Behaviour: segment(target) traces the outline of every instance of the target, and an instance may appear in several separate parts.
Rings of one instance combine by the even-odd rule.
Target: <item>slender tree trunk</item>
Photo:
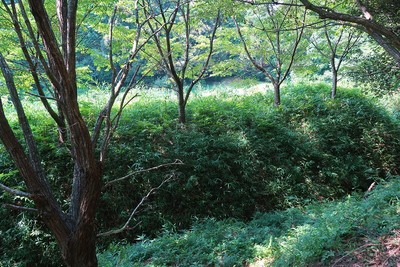
[[[273,83],[274,91],[274,106],[278,107],[281,103],[280,90],[280,84],[278,83]]]
[[[332,81],[331,98],[334,99],[336,97],[337,91],[338,76],[338,72],[333,65],[332,70]]]
[[[183,123],[182,124],[186,123],[186,104],[185,100],[184,93],[183,83],[177,84],[178,88],[177,94],[178,98],[178,105],[179,119],[179,123]]]

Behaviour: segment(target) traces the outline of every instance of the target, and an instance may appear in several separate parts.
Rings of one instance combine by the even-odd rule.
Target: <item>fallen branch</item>
[[[166,167],[178,165],[184,165],[184,164],[181,160],[177,159],[172,163],[163,164],[153,167],[146,169],[141,170],[133,172],[122,177],[108,182],[104,185],[104,189],[105,188],[117,182],[130,178],[130,177],[140,173],[152,171],[160,169]]]
[[[118,229],[112,230],[102,233],[97,234],[97,237],[108,236],[120,233],[128,229],[132,229],[139,225],[140,223],[141,222],[137,223],[134,227],[129,227],[129,224],[139,208],[149,197],[153,192],[159,189],[166,183],[172,180],[173,180],[174,174],[170,174],[168,178],[163,181],[162,181],[160,185],[156,187],[151,189],[141,200],[138,204],[132,211],[128,219],[122,227]]]

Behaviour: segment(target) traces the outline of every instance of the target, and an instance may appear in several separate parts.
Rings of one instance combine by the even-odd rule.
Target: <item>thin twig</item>
[[[36,97],[43,99],[43,98],[45,99],[57,101],[58,100],[52,97],[43,96],[29,92],[25,92],[26,94]]]
[[[260,5],[274,5],[289,6],[302,7],[305,6],[301,4],[287,3],[282,2],[278,2],[275,0],[267,1],[257,2],[254,0],[237,0],[235,1],[239,2],[255,6]]]
[[[129,227],[129,224],[139,208],[149,197],[153,192],[159,189],[166,183],[172,180],[173,180],[174,174],[170,174],[168,178],[162,181],[159,186],[156,187],[151,189],[141,200],[138,204],[132,211],[128,219],[122,227],[118,229],[112,230],[102,233],[97,234],[97,237],[107,236],[120,233],[128,229],[132,229],[136,227],[136,226],[140,224],[140,222],[138,223],[133,227]]]
[[[153,167],[150,168],[137,171],[135,171],[122,177],[111,181],[106,183],[104,186],[104,188],[105,188],[117,182],[130,178],[130,177],[140,173],[152,171],[160,169],[166,167],[178,165],[184,165],[184,164],[181,160],[177,159],[172,163],[163,164]]]

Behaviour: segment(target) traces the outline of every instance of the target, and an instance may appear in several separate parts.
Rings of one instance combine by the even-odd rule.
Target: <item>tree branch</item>
[[[3,206],[9,208],[19,210],[25,211],[38,213],[39,211],[38,209],[32,208],[21,206],[10,204],[3,204]]]
[[[260,1],[252,0],[236,0],[236,2],[239,2],[252,5],[254,6],[261,5],[274,5],[291,6],[295,6],[300,7],[304,5],[290,3],[278,2],[275,0]]]
[[[1,183],[0,184],[0,189],[1,189],[9,193],[14,195],[23,197],[32,198],[32,194],[22,191],[15,189],[13,189]]]
[[[122,227],[118,229],[112,230],[102,233],[97,234],[97,237],[107,236],[120,233],[130,228],[129,225],[133,217],[136,213],[137,211],[149,197],[154,191],[158,190],[166,183],[172,180],[173,180],[174,174],[170,174],[168,178],[162,181],[159,186],[156,187],[149,190],[149,191],[141,200],[138,204],[132,211],[128,219]],[[140,222],[133,227],[134,229]]]
[[[351,15],[338,12],[328,8],[314,5],[310,1],[306,0],[300,0],[306,8],[315,12],[321,17],[319,18],[325,18],[334,20],[350,22],[355,26],[361,27],[362,30],[366,32],[374,39],[395,59],[398,64],[400,64],[400,38],[392,30],[377,22],[370,15],[362,14],[365,15],[369,18],[356,16]]]
[[[200,80],[204,75],[207,69],[214,50],[214,43],[217,29],[220,23],[220,11],[219,9],[216,17],[210,38],[210,42],[209,47],[208,54],[202,69],[196,79],[193,80],[190,85],[186,93],[184,104],[185,105],[187,104],[189,97],[190,94],[193,88]],[[182,76],[183,80],[186,76]]]
[[[133,172],[127,175],[117,179],[111,181],[106,183],[104,186],[104,188],[106,188],[115,183],[118,182],[122,181],[131,177],[135,175],[140,173],[152,171],[157,170],[162,168],[171,166],[184,165],[184,164],[181,160],[177,159],[172,163],[163,164],[153,167],[146,169],[141,170]]]
[[[275,82],[275,78],[269,73],[267,71],[264,67],[257,62],[255,58],[253,58],[249,50],[246,42],[243,36],[239,25],[236,19],[237,18],[233,18],[236,28],[244,49],[248,58],[254,66],[255,67],[259,70],[273,82]]]

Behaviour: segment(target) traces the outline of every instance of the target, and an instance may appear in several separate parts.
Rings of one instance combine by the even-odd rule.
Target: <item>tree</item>
[[[325,58],[329,59],[332,75],[332,84],[331,97],[335,98],[337,93],[338,73],[341,66],[346,57],[354,46],[359,42],[361,36],[357,29],[351,29],[343,25],[336,25],[328,24],[325,20],[321,32],[315,32],[310,38],[310,42],[317,51]],[[321,33],[325,37],[321,38]]]
[[[300,0],[306,8],[315,12],[323,19],[329,19],[346,22],[350,25],[359,28],[367,33],[391,55],[400,66],[400,47],[399,26],[398,14],[399,6],[399,1],[394,0],[392,1],[371,1],[373,5],[368,5],[360,0],[354,0],[358,8],[359,14],[344,13],[338,12],[327,6],[318,6],[307,0]],[[374,17],[374,11],[378,14],[377,18]],[[385,12],[388,10],[393,10],[390,12]],[[386,19],[382,19],[383,16]]]
[[[117,72],[112,55],[112,31],[117,8],[115,7],[110,19],[110,31],[109,60],[113,75],[110,97],[98,118],[92,134],[80,112],[77,82],[76,52],[78,24],[77,20],[78,0],[58,0],[50,5],[43,1],[27,0],[29,1],[2,0],[3,10],[10,20],[22,50],[25,61],[43,104],[59,128],[65,120],[63,136],[69,148],[73,167],[71,174],[72,191],[69,200],[69,211],[63,211],[57,201],[46,177],[46,173],[41,164],[41,158],[37,148],[37,143],[22,105],[14,75],[4,55],[0,52],[0,67],[18,118],[24,141],[19,140],[8,121],[0,98],[0,139],[13,160],[26,186],[26,192],[0,184],[1,188],[10,193],[31,199],[35,205],[35,210],[53,234],[60,248],[63,259],[67,266],[97,266],[96,247],[95,215],[101,190],[102,171],[109,142],[117,126],[123,107],[133,98],[128,93],[135,84],[135,73],[124,88],[133,63],[143,43],[139,44],[142,24],[138,20],[139,6],[135,5],[135,35],[130,53]],[[111,110],[119,96],[121,96],[119,111],[112,117]],[[51,96],[45,94],[40,87],[48,82],[51,86]],[[55,22],[52,18],[51,10],[56,10],[56,28],[52,26]],[[54,101],[58,109],[58,113],[53,110],[49,100]],[[30,9],[30,13],[26,12],[26,3]],[[44,75],[46,80],[41,80]]]
[[[305,11],[301,13],[298,8],[290,5],[284,6],[280,5],[270,4],[271,5],[256,6],[247,17],[248,23],[248,31],[251,36],[247,39],[236,17],[235,22],[236,28],[246,54],[251,63],[269,79],[273,85],[274,89],[274,102],[275,106],[279,106],[281,102],[280,95],[280,86],[286,79],[291,71],[304,30],[306,15]]]
[[[147,22],[156,50],[160,57],[155,60],[161,63],[162,69],[166,71],[175,84],[175,90],[177,94],[179,115],[179,123],[186,123],[186,107],[190,95],[194,87],[204,75],[209,65],[211,57],[213,53],[215,36],[219,24],[220,14],[217,9],[213,23],[196,15],[204,6],[200,5],[199,1],[181,1],[143,0],[142,4],[148,17],[152,17]],[[203,45],[206,41],[206,35],[209,35],[208,40],[208,47]],[[201,58],[204,58],[202,63]]]

